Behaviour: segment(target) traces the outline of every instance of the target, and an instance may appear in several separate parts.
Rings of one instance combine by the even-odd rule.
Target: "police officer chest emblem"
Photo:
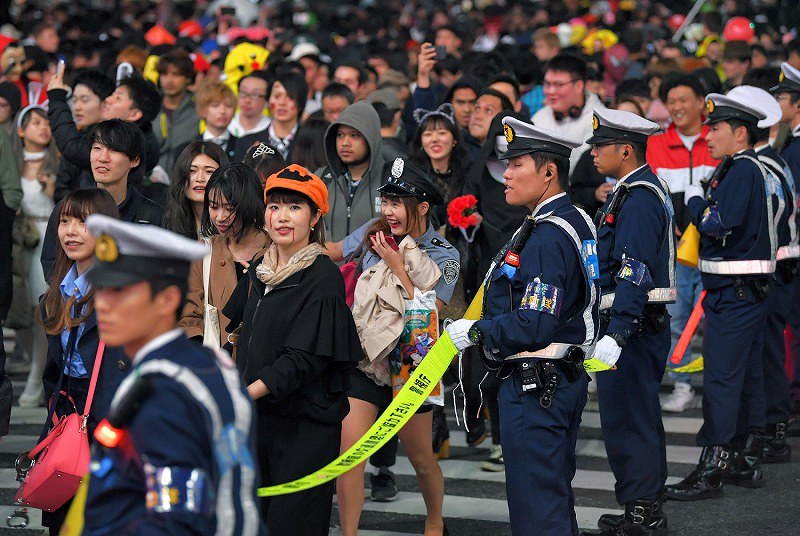
[[[504,133],[507,143],[511,143],[514,140],[515,134],[512,127],[508,124],[504,124]]]
[[[599,127],[599,119],[597,115],[593,115],[592,120],[592,126],[593,130],[597,130]]]
[[[711,99],[707,99],[706,101],[706,105],[707,111],[709,114],[713,113],[715,109],[715,104],[713,100]]]
[[[396,158],[393,163],[391,170],[391,174],[393,178],[399,178],[402,176],[404,168],[404,160],[401,158]]]
[[[460,268],[460,264],[456,261],[451,259],[446,261],[443,266],[442,270],[442,274],[444,278],[445,283],[449,285],[453,284],[457,279],[459,274]]]
[[[113,238],[106,234],[101,234],[96,243],[95,250],[95,254],[98,260],[102,262],[113,262],[117,260],[119,256],[118,248]]]

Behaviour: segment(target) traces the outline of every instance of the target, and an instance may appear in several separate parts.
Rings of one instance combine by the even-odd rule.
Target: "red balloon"
[[[723,30],[723,36],[726,42],[741,40],[747,42],[749,42],[754,36],[754,26],[749,19],[739,16],[729,19]]]

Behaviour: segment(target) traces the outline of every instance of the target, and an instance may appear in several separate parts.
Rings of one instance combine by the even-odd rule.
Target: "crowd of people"
[[[174,466],[199,468],[211,489],[219,485],[221,452],[202,435],[205,411],[238,433],[231,462],[239,465],[230,513],[242,532],[327,535],[335,492],[343,535],[356,535],[364,498],[364,471],[369,471],[372,501],[393,501],[398,491],[393,472],[399,438],[414,468],[427,512],[425,536],[445,535],[441,460],[449,456],[449,433],[441,396],[429,398],[395,437],[358,468],[311,490],[264,499],[251,511],[255,488],[300,479],[354,445],[391,403],[399,379],[446,329],[460,353],[439,389],[462,382],[467,444],[492,443],[483,471],[505,471],[513,534],[578,534],[572,489],[577,431],[588,393],[599,399],[604,439],[624,514],[600,517],[602,535],[666,535],[665,500],[698,500],[720,496],[723,485],[764,486],[762,464],[790,461],[789,435],[800,435],[800,294],[796,177],[800,176],[800,11],[795,1],[706,2],[698,12],[691,2],[316,2],[115,2],[115,9],[81,3],[14,2],[0,30],[0,316],[31,368],[19,406],[47,406],[56,417],[83,410],[90,391],[89,434],[126,404],[133,368],[169,376],[128,425],[138,447],[152,466],[136,478],[123,471],[94,472],[86,514],[87,534],[127,529],[131,523],[190,524],[199,516],[210,534],[217,523],[213,509],[183,504],[178,516],[122,496],[144,488],[146,472]],[[659,402],[659,388],[666,370],[692,362],[691,345],[673,357],[691,314],[703,306],[703,424],[696,441],[703,449],[696,471],[668,487],[662,411],[680,413],[700,403],[690,373],[669,372],[674,390]],[[158,360],[173,361],[198,373],[192,384],[218,396],[217,403],[180,391]],[[409,347],[406,309],[426,302],[432,323]],[[4,372],[0,390],[0,436],[7,434],[12,386]],[[225,357],[198,350],[200,344],[229,352],[239,373],[236,382],[225,375]],[[70,504],[43,516],[52,534],[59,531]],[[459,320],[482,288],[482,320]],[[792,378],[785,372],[784,330],[794,334]],[[676,251],[694,241],[698,261],[676,263]],[[468,225],[451,215],[471,195]],[[590,359],[614,370],[587,375],[582,362]],[[239,407],[244,390],[253,401],[252,416]],[[214,364],[223,370],[217,379],[197,372]],[[100,370],[96,387],[89,385],[96,359]],[[112,453],[107,458],[116,468],[126,457]]]

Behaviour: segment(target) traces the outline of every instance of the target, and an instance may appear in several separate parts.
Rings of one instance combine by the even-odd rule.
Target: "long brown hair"
[[[78,302],[72,296],[65,302],[60,289],[60,284],[75,262],[68,258],[60,242],[55,253],[55,261],[53,271],[48,289],[37,310],[37,315],[48,334],[56,335],[62,332],[65,328],[69,329],[84,322],[93,310],[93,291]],[[113,198],[107,191],[94,188],[74,190],[65,197],[60,207],[58,220],[59,224],[62,217],[69,216],[83,220],[91,214],[102,214],[112,217],[119,218],[119,211]],[[70,316],[73,309],[77,312],[76,317]]]

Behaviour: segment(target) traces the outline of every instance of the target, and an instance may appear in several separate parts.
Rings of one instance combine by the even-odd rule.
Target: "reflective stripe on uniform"
[[[507,357],[504,361],[523,360],[536,358],[541,359],[550,359],[557,360],[566,357],[570,349],[576,347],[580,348],[584,352],[584,356],[589,356],[594,346],[593,344],[584,345],[580,345],[564,343],[553,343],[542,349],[534,351],[524,351]]]
[[[776,265],[776,261],[772,260],[714,260],[700,259],[698,263],[698,270],[703,273],[722,275],[738,275],[761,274],[767,274],[774,273]]]
[[[655,288],[649,291],[647,303],[656,304],[661,304],[674,303],[676,300],[677,292],[676,288]],[[599,309],[602,311],[611,308],[616,294],[612,292],[601,296]]]
[[[800,245],[789,245],[785,246],[781,246],[777,251],[776,260],[779,261],[781,260],[800,257]]]

